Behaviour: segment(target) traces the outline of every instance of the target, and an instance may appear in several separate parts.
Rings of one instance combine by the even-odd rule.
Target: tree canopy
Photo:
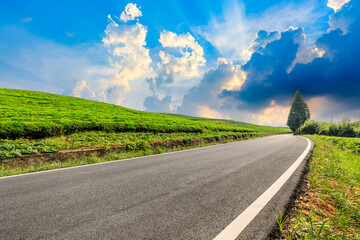
[[[289,114],[287,122],[287,126],[294,132],[302,126],[306,120],[310,119],[310,111],[307,105],[304,101],[299,91],[296,91],[295,95]]]

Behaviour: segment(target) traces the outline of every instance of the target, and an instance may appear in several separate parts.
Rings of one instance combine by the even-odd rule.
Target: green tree
[[[300,128],[304,123],[306,120],[310,119],[310,111],[306,103],[304,102],[302,97],[299,91],[296,91],[295,95],[290,111],[287,122],[287,126],[294,132],[298,129],[300,134]]]

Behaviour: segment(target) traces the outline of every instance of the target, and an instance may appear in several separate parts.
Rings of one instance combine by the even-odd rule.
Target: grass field
[[[310,189],[301,198],[297,200],[295,207],[295,215],[291,218],[289,227],[283,231],[283,237],[289,239],[360,239],[360,156],[359,152],[360,142],[360,138],[344,138],[313,135],[308,137],[314,142],[315,146],[313,153],[308,182]]]
[[[177,139],[187,139],[200,138],[205,139],[226,137],[232,135],[238,137],[243,133],[251,133],[259,135],[281,133],[289,133],[288,128],[265,127],[233,121],[216,119],[196,118],[180,115],[151,113],[133,110],[119,106],[77,98],[39,92],[7,89],[0,89],[0,158],[6,158],[41,152],[54,152],[66,149],[74,149],[84,147],[107,147],[115,145],[132,145],[137,150],[136,146],[145,145],[152,141],[165,141]]]
[[[0,138],[5,139],[15,139],[23,137],[35,139],[54,136],[67,135],[75,132],[94,131],[119,132],[152,132],[156,133],[187,132],[222,131],[245,132],[254,131],[252,129],[224,124],[216,124],[203,121],[192,121],[184,118],[153,113],[138,111],[114,105],[77,98],[39,92],[19,90],[4,89],[0,89]]]

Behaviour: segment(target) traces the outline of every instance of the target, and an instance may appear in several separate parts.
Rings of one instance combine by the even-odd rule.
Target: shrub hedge
[[[359,137],[360,135],[360,129],[359,122],[351,123],[350,120],[346,119],[339,123],[333,123],[317,122],[313,120],[309,120],[305,122],[301,128],[301,132],[305,134],[311,134],[326,135],[330,136],[347,137]]]

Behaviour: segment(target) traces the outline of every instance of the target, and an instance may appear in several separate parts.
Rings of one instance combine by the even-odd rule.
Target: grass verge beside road
[[[235,136],[234,133],[227,135],[218,135],[214,136],[208,135],[201,141],[197,141],[193,144],[193,139],[187,136],[183,140],[181,145],[168,145],[164,142],[167,147],[161,147],[161,143],[154,148],[150,146],[149,142],[142,142],[142,144],[132,145],[133,146],[137,146],[137,148],[128,148],[127,151],[115,152],[110,149],[106,155],[100,156],[94,154],[90,156],[62,161],[58,160],[54,161],[47,161],[46,159],[42,161],[30,162],[25,163],[16,161],[12,163],[10,162],[3,162],[0,166],[0,177],[47,170],[77,166],[123,159],[144,156],[190,149],[208,146],[225,143],[243,140],[265,136],[269,134],[251,134],[253,135],[246,134],[242,135],[239,133]],[[207,143],[203,142],[207,139]]]
[[[315,145],[310,166],[310,171],[304,183],[307,189],[296,202],[292,213],[288,216],[287,225],[281,232],[283,237],[287,239],[360,239],[360,156],[357,150],[360,144],[359,139],[340,138],[320,136],[306,136],[313,141]]]
[[[0,160],[7,158],[17,157],[28,154],[45,153],[57,152],[63,150],[86,148],[90,148],[105,147],[110,149],[113,146],[123,145],[126,150],[138,151],[137,150],[145,150],[151,142],[156,142],[161,143],[173,140],[182,140],[186,144],[193,139],[218,140],[231,137],[239,139],[250,136],[260,136],[267,135],[267,133],[260,133],[218,132],[192,133],[186,133],[182,132],[178,133],[158,133],[144,132],[136,133],[132,132],[122,133],[94,132],[89,132],[75,133],[70,135],[40,139],[27,139],[23,138],[14,140],[8,139],[0,139]]]

